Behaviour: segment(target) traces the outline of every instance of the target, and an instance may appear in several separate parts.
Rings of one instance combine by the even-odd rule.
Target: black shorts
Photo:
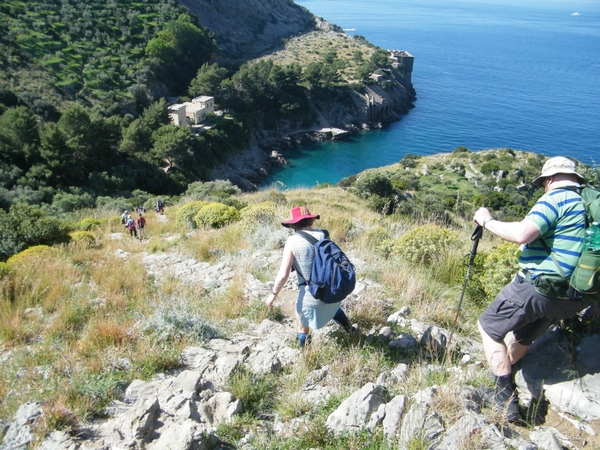
[[[517,342],[528,346],[554,323],[574,315],[592,304],[592,302],[553,298],[544,296],[538,293],[533,285],[526,279],[518,275],[512,281],[504,287],[479,318],[479,322],[484,331],[496,342],[502,342],[507,334],[512,331]]]

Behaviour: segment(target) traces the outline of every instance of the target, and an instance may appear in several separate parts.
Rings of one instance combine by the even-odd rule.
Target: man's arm
[[[521,244],[527,244],[533,241],[541,235],[535,223],[525,219],[519,222],[504,222],[493,219],[492,215],[487,208],[482,207],[474,214],[474,221],[478,224],[482,226],[487,230],[510,242]]]

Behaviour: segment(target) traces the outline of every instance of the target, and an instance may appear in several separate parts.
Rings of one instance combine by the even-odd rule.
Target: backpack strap
[[[304,231],[297,231],[295,234],[300,236],[310,243],[313,247],[319,240],[310,234]],[[292,271],[296,271],[302,278],[305,282],[299,282],[299,286],[306,285],[308,284],[309,278],[306,278],[299,269],[299,265],[298,265],[295,257],[294,256]],[[323,232],[325,236],[325,240],[329,238],[329,232],[326,230],[318,230]]]
[[[318,241],[319,240],[310,234],[304,231],[299,231],[294,234],[296,234],[302,237],[310,243],[310,244],[315,245]]]

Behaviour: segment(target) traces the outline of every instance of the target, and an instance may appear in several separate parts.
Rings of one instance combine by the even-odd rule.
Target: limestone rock
[[[385,401],[385,389],[381,386],[371,383],[367,383],[363,388],[353,394],[342,402],[342,403],[327,419],[326,424],[328,429],[335,434],[351,431],[357,431],[366,426],[373,415]]]

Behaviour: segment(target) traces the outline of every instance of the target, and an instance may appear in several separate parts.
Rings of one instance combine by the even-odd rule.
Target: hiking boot
[[[308,345],[309,345],[311,340],[311,336],[308,334],[299,332],[297,335],[297,339],[299,343],[301,349],[303,349]]]
[[[518,403],[518,398],[516,388],[512,380],[512,376],[510,374],[505,376],[495,377],[496,382],[492,399],[492,409],[503,414],[504,417],[507,422],[515,422],[521,420]]]

